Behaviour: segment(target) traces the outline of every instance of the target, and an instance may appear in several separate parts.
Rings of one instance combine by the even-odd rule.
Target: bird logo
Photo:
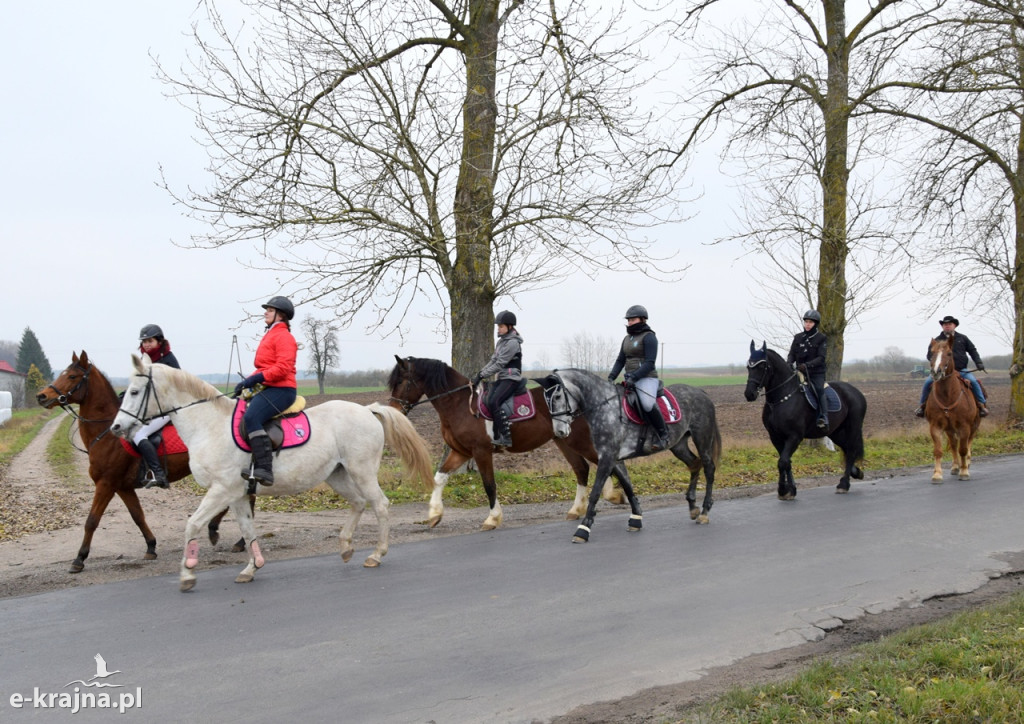
[[[87,680],[78,680],[67,683],[65,687],[75,684],[80,684],[91,687],[122,687],[122,684],[118,684],[106,683],[101,681],[93,682],[98,679],[104,679],[116,674],[123,673],[119,670],[109,671],[105,659],[98,652],[94,657],[96,664],[96,674]]]

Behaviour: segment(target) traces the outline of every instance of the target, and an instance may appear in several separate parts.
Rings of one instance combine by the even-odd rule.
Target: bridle
[[[72,404],[71,398],[83,385],[87,384],[89,376],[93,368],[91,363],[88,368],[84,368],[76,362],[73,367],[81,372],[83,377],[70,390],[64,392],[55,387],[53,383],[49,384],[45,389],[52,389],[57,395],[56,401],[60,407],[77,418],[77,416],[73,411],[68,409],[68,405]]]
[[[759,365],[764,365],[764,371],[759,380],[754,380],[758,393],[764,389],[765,403],[768,407],[773,407],[786,401],[796,395],[799,390],[799,384],[793,391],[781,398],[773,401],[769,399],[770,395],[784,386],[791,380],[797,376],[797,372],[793,372],[781,382],[773,387],[767,388],[768,383],[771,381],[774,371],[766,358],[753,362],[748,362],[747,366],[749,371],[756,369]],[[750,379],[748,371],[748,384]]]
[[[470,382],[457,387],[443,391],[441,393],[411,402],[405,399],[396,397],[392,395],[388,399],[389,402],[397,403],[400,407],[404,415],[408,415],[410,411],[419,405],[432,402],[468,388],[472,388]],[[409,380],[406,378],[402,378],[402,383],[403,387]]]
[[[200,404],[206,403],[229,395],[221,393],[213,397],[196,399],[186,404],[165,409],[161,405],[153,380],[151,367],[145,374],[137,373],[136,377],[145,377],[147,381],[144,389],[142,401],[137,409],[141,410],[148,409],[150,396],[156,401],[157,413],[148,417],[143,417],[125,409],[122,404],[120,412],[144,425],[160,417],[165,417],[184,409]]]
[[[544,396],[552,418],[555,419],[568,417],[571,423],[588,412],[596,409],[619,397],[617,390],[612,395],[589,406],[584,406],[582,400],[571,392],[557,375],[553,375],[558,382],[544,390]],[[554,392],[560,389],[569,401],[566,411],[555,412],[551,407],[551,403]]]

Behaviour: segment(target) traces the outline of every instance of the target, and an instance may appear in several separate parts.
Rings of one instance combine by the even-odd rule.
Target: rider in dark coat
[[[169,416],[159,416],[140,427],[133,437],[133,444],[140,454],[149,472],[145,479],[145,488],[156,486],[166,489],[170,484],[159,458],[158,451],[159,440],[156,436],[162,428],[170,422]],[[153,363],[157,363],[180,369],[180,365],[172,351],[169,342],[164,336],[162,329],[157,324],[146,324],[139,333],[140,352],[148,356]]]
[[[804,332],[795,335],[786,361],[804,374],[814,390],[818,403],[818,411],[817,426],[824,429],[828,428],[827,406],[824,393],[827,336],[818,329],[821,319],[820,313],[815,310],[808,310],[803,316]]]
[[[935,339],[939,341],[952,340],[952,346],[955,369],[959,371],[963,378],[969,381],[978,404],[980,417],[988,416],[987,402],[980,384],[972,373],[967,370],[968,364],[968,357],[974,361],[977,370],[984,371],[985,367],[973,342],[965,335],[956,331],[960,321],[950,314],[938,321],[944,330]],[[929,375],[926,379],[922,388],[919,407],[915,414],[919,417],[924,417],[924,406],[934,381]],[[926,357],[930,362],[932,357],[930,344]]]
[[[648,312],[643,305],[633,305],[626,310],[627,334],[623,340],[618,356],[608,376],[609,381],[614,382],[619,373],[625,368],[624,383],[627,387],[635,388],[642,411],[655,434],[651,447],[652,451],[664,450],[668,445],[668,433],[667,426],[657,403],[659,383],[656,367],[658,348],[658,340],[654,331],[648,326]]]

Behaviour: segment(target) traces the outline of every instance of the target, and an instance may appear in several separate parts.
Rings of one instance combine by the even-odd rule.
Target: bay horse
[[[143,536],[146,546],[145,560],[157,559],[155,537],[148,525],[136,490],[142,486],[142,460],[126,451],[120,440],[108,434],[109,426],[117,412],[120,401],[112,385],[83,350],[80,355],[73,353],[71,363],[53,382],[37,394],[36,401],[47,410],[59,406],[77,419],[81,439],[89,458],[89,474],[95,484],[94,495],[85,524],[85,531],[77,556],[71,565],[70,573],[81,572],[90,553],[92,539],[106,509],[115,494],[120,497]],[[187,452],[164,456],[169,480],[178,481],[190,473]],[[226,510],[210,522],[208,532],[212,544],[219,540],[219,524]],[[244,541],[235,544],[235,551],[244,550]],[[77,414],[70,405],[79,405]]]
[[[942,469],[943,439],[945,434],[952,457],[951,474],[958,475],[959,480],[970,480],[971,447],[981,423],[980,412],[968,380],[964,379],[955,368],[952,348],[948,340],[933,339],[930,343],[930,372],[933,379],[933,384],[925,405],[925,417],[929,424],[929,430],[933,443],[934,469],[931,481],[936,484],[941,484],[943,477]]]
[[[470,380],[444,362],[434,359],[409,357],[404,359],[395,355],[396,364],[389,376],[390,404],[407,414],[419,404],[430,402],[440,418],[442,437],[450,449],[434,477],[434,485],[428,511],[428,525],[434,528],[443,517],[443,490],[451,474],[471,459],[476,462],[489,503],[489,514],[481,526],[481,530],[493,530],[502,523],[502,510],[497,498],[493,464],[494,446],[485,424],[470,407],[475,397]],[[550,414],[539,387],[528,391],[533,398],[534,418],[512,422],[512,447],[499,451],[516,454],[531,451],[552,440],[566,459],[575,474],[577,482],[576,498],[566,517],[570,520],[577,519],[584,510],[589,471],[588,461],[597,464],[598,455],[590,438],[590,432],[585,420],[577,422],[568,436],[558,439],[553,434]],[[604,492],[605,499],[617,504],[624,502],[621,491],[609,481]],[[611,472],[619,482],[629,479],[625,467],[620,465]]]
[[[616,385],[601,377],[585,370],[567,369],[556,371],[547,377],[537,380],[545,389],[556,437],[567,435],[571,424],[580,419],[587,420],[599,459],[594,483],[585,517],[573,537],[573,542],[588,542],[595,516],[598,491],[611,471],[624,459],[653,454],[650,441],[646,441],[642,450],[638,450],[638,437],[641,427],[625,419],[623,401],[626,391],[623,385]],[[686,496],[691,520],[707,525],[713,501],[713,491],[716,468],[721,456],[722,443],[713,402],[703,390],[683,384],[667,386],[679,404],[679,420],[668,424],[668,448],[691,472]],[[642,528],[642,512],[632,487],[623,482],[623,487],[632,511],[627,529],[634,533]],[[697,508],[695,491],[702,469],[707,481],[702,507]],[[696,452],[689,447],[692,442]]]
[[[186,524],[184,553],[180,569],[180,589],[187,592],[195,586],[199,552],[198,530],[227,505],[232,510],[243,533],[250,556],[248,564],[234,580],[248,584],[265,562],[257,540],[253,516],[247,504],[249,482],[239,474],[251,457],[234,443],[231,429],[235,403],[216,388],[190,373],[132,355],[134,372],[110,431],[127,439],[139,426],[158,416],[169,415],[189,450],[192,474],[208,491]],[[256,494],[295,495],[325,482],[352,505],[352,513],[340,531],[341,558],[347,562],[353,554],[352,536],[366,505],[372,506],[378,522],[378,543],[364,563],[364,567],[377,567],[388,550],[389,526],[388,500],[378,484],[378,472],[385,443],[396,452],[408,470],[416,473],[427,488],[431,475],[430,458],[426,445],[407,418],[392,408],[373,403],[365,407],[349,401],[332,400],[308,409],[309,435],[305,444],[276,452],[274,488],[259,486]]]
[[[831,381],[826,384],[837,396],[840,406],[836,411],[829,409],[829,426],[827,430],[816,427],[817,411],[805,397],[797,374],[778,353],[763,344],[759,349],[751,339],[747,369],[748,377],[744,392],[747,401],[755,401],[763,389],[765,401],[762,413],[762,421],[779,456],[778,496],[780,500],[793,500],[797,493],[791,465],[792,456],[802,440],[828,437],[844,452],[845,468],[835,492],[845,494],[850,490],[850,478],[863,479],[863,472],[858,466],[864,455],[863,426],[867,405],[864,395],[854,386],[840,381]]]

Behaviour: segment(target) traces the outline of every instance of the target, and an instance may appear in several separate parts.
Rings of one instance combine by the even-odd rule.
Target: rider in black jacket
[[[815,310],[809,310],[803,315],[804,331],[795,336],[787,357],[787,362],[803,373],[813,388],[818,401],[818,416],[816,424],[819,428],[828,429],[827,407],[824,392],[827,336],[818,329],[821,319],[820,313]]]

